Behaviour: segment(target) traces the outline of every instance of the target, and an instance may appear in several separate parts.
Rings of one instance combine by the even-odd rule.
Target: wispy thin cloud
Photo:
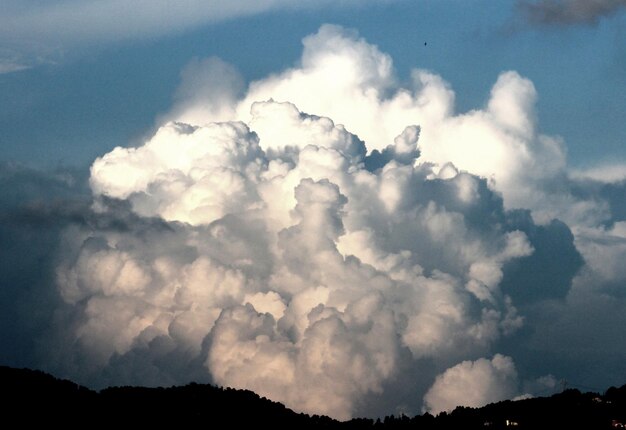
[[[16,72],[29,69],[31,66],[10,61],[7,61],[0,59],[0,74],[4,74]]]
[[[163,35],[229,19],[282,9],[300,9],[324,7],[337,3],[329,0],[307,0],[295,2],[288,0],[232,0],[227,2],[215,0],[182,0],[174,2],[170,0],[135,0],[131,2],[123,0],[53,0],[48,2],[7,0],[0,18],[0,35],[6,40],[18,41],[36,39],[42,41],[48,40],[77,43],[131,39]],[[343,5],[362,3],[388,2],[390,0],[367,0],[363,2],[348,0],[338,3]]]
[[[25,69],[9,64],[10,57],[2,55],[2,51],[17,51],[34,60],[24,64],[37,64],[43,61],[35,60],[50,51],[65,51],[81,46],[166,36],[223,21],[272,11],[289,9],[293,10],[326,7],[344,7],[395,1],[391,0],[343,0],[338,2],[329,0],[304,0],[296,2],[289,0],[180,0],[176,2],[169,0],[52,0],[43,2],[35,0],[3,0],[0,18],[0,65],[0,74]]]

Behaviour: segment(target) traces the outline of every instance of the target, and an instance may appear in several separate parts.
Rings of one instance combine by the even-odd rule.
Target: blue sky
[[[0,364],[39,368],[96,388],[112,385],[169,385],[197,381],[250,389],[300,411],[340,418],[437,411],[559,391],[561,378],[577,388],[598,390],[625,383],[626,267],[626,0],[361,0],[233,0],[228,2],[189,0],[3,0],[0,27]]]
[[[459,112],[482,107],[488,96],[489,89],[500,71],[515,70],[533,82],[539,94],[538,111],[541,128],[548,133],[563,136],[568,148],[570,163],[575,166],[588,166],[625,159],[626,108],[623,102],[626,86],[625,13],[621,12],[590,25],[532,25],[524,23],[514,1],[401,1],[393,1],[312,5],[306,8],[276,8],[247,16],[187,23],[183,17],[175,28],[151,28],[116,37],[81,29],[64,37],[62,28],[50,27],[46,35],[36,35],[36,29],[26,29],[5,39],[0,53],[6,51],[7,63],[17,56],[17,62],[31,68],[0,75],[0,139],[3,159],[38,165],[83,165],[115,146],[132,144],[153,127],[158,114],[168,109],[179,80],[179,72],[190,59],[217,56],[236,66],[247,80],[257,79],[295,64],[299,59],[302,37],[312,33],[323,23],[332,23],[355,29],[367,40],[392,56],[400,79],[407,79],[410,69],[416,67],[432,70],[450,82],[456,92]],[[130,21],[139,24],[144,20],[139,7],[129,9]],[[120,31],[103,19],[102,32]]]

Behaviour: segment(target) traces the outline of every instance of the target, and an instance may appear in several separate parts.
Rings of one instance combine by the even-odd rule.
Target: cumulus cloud
[[[626,5],[626,1],[622,0],[518,0],[517,5],[520,10],[528,21],[533,24],[548,25],[596,24],[601,19],[619,13]]]
[[[109,212],[107,199],[122,199],[141,217],[164,219],[177,227],[154,238],[102,231],[68,232],[78,255],[59,267],[58,282],[65,301],[83,303],[77,333],[82,345],[104,364],[113,356],[127,354],[138,343],[148,343],[161,336],[169,337],[194,356],[207,347],[206,367],[217,383],[251,389],[300,410],[349,418],[364,395],[381,391],[384,382],[395,376],[403,357],[452,359],[486,350],[492,342],[519,329],[523,323],[510,299],[498,288],[504,263],[534,252],[524,232],[503,228],[506,217],[501,201],[487,186],[485,180],[450,168],[441,179],[429,164],[415,165],[420,128],[410,125],[381,151],[376,163],[370,163],[365,142],[328,118],[308,115],[289,102],[253,102],[249,124],[232,121],[197,125],[169,122],[141,147],[116,149],[93,162],[90,181],[98,211]],[[493,224],[474,218],[470,212],[486,210]],[[163,234],[170,239],[155,239]]]
[[[368,43],[355,32],[331,25],[323,25],[317,33],[303,39],[304,50],[299,65],[280,73],[251,83],[244,97],[231,107],[235,114],[225,115],[226,111],[209,98],[178,105],[172,119],[197,125],[228,119],[244,121],[255,131],[261,124],[250,108],[254,102],[266,100],[289,101],[303,111],[325,116],[342,125],[366,142],[369,151],[383,151],[407,125],[419,124],[421,133],[417,148],[421,154],[418,163],[434,163],[436,175],[448,162],[459,171],[467,171],[492,181],[496,190],[502,194],[506,209],[522,208],[531,209],[536,221],[544,223],[556,217],[570,221],[586,220],[593,223],[608,215],[596,203],[574,198],[566,180],[566,151],[560,138],[542,134],[538,131],[535,113],[536,91],[532,82],[513,71],[503,72],[498,78],[484,107],[462,113],[455,112],[453,89],[441,77],[425,70],[414,69],[410,86],[401,86],[394,73],[392,59],[375,46]],[[190,73],[183,81],[182,87],[195,79]]]
[[[168,228],[148,229],[143,225],[121,233],[113,229],[72,229],[65,238],[73,253],[58,266],[57,279],[63,299],[78,306],[74,321],[79,348],[101,367],[159,341],[193,364],[200,360],[216,383],[255,390],[299,410],[347,418],[356,412],[363,400],[378,392],[414,360],[435,360],[441,371],[467,357],[485,354],[501,340],[514,335],[525,324],[515,302],[527,306],[540,298],[563,298],[582,262],[567,224],[550,221],[558,214],[581,229],[607,216],[576,191],[567,178],[564,150],[558,139],[538,134],[534,112],[535,90],[531,82],[512,71],[499,75],[485,108],[456,114],[452,88],[435,74],[415,70],[413,88],[398,86],[391,59],[350,30],[324,25],[319,32],[306,38],[300,65],[254,83],[244,92],[232,67],[216,59],[195,60],[183,71],[178,100],[163,126],[139,148],[117,148],[93,162],[90,180],[96,213],[110,214],[112,201],[122,201],[138,219],[163,220]],[[530,276],[542,269],[545,255],[558,249],[567,269],[546,272],[553,278]],[[489,366],[495,384],[504,370],[509,360],[497,355]],[[446,391],[435,388],[439,401],[444,402]],[[490,388],[476,400],[493,398]]]
[[[416,71],[417,86],[411,91],[397,87],[390,58],[352,32],[328,25],[306,39],[301,67],[255,83],[238,99],[236,85],[219,85],[220,79],[230,82],[229,66],[217,60],[191,64],[183,74],[180,95],[200,81],[201,96],[182,98],[161,128],[140,148],[117,148],[93,162],[90,181],[97,212],[109,212],[110,199],[124,200],[139,217],[165,219],[177,231],[136,235],[102,231],[69,231],[76,255],[59,266],[58,280],[62,296],[69,302],[83,304],[76,321],[79,344],[101,364],[163,336],[193,356],[206,353],[206,367],[217,383],[256,390],[299,410],[347,418],[354,413],[362,398],[381,391],[407,360],[435,359],[451,365],[468,354],[481,354],[502,337],[515,333],[524,323],[510,297],[499,288],[505,263],[533,254],[534,248],[523,231],[507,227],[508,215],[501,199],[485,179],[465,171],[473,161],[461,159],[441,162],[434,146],[454,145],[454,136],[438,137],[432,125],[456,127],[451,90],[438,76]],[[532,84],[512,72],[498,79],[488,111],[468,114],[479,126],[458,125],[459,130],[484,127],[504,137],[504,148],[518,141],[541,148],[544,142],[534,134],[530,111],[534,95]],[[342,122],[304,112],[298,104],[317,114],[331,114]],[[165,233],[168,246],[157,245]],[[371,127],[375,116],[383,127]],[[496,170],[502,159],[487,165]],[[353,113],[348,104],[362,108]]]
[[[55,336],[47,336],[47,368],[92,385],[139,383],[151,385],[199,380],[254,390],[297,410],[343,418],[365,413],[398,382],[417,380],[405,394],[420,406],[430,380],[435,382],[424,399],[427,410],[444,410],[471,399],[472,405],[517,396],[520,383],[550,371],[519,377],[510,355],[530,369],[528,354],[514,347],[546,348],[532,333],[561,333],[546,327],[557,319],[567,332],[580,311],[576,297],[618,297],[626,276],[620,265],[625,227],[619,218],[620,185],[575,178],[568,173],[562,141],[539,133],[534,108],[536,93],[533,83],[513,71],[503,72],[496,80],[485,106],[465,113],[455,112],[453,90],[440,76],[415,69],[411,85],[403,88],[394,76],[392,59],[352,31],[325,25],[317,33],[304,39],[303,57],[297,66],[243,87],[233,67],[218,59],[194,60],[183,70],[175,104],[154,134],[138,147],[118,147],[93,161],[90,171],[91,208],[81,207],[79,218],[65,217],[53,271],[62,304],[54,319]],[[476,383],[475,396],[459,398],[459,389]],[[547,307],[556,311],[547,318],[540,312]],[[493,355],[500,347],[516,353]]]
[[[451,411],[457,406],[480,407],[490,403],[510,399],[517,395],[519,387],[517,370],[511,357],[496,354],[491,360],[484,358],[473,361],[464,361],[448,369],[436,378],[433,386],[429,389],[424,398],[424,410],[434,414],[444,411]]]

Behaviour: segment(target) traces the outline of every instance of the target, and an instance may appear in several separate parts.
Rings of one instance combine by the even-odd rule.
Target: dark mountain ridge
[[[112,387],[97,392],[69,381],[58,379],[44,372],[0,366],[0,396],[3,421],[24,426],[31,424],[58,424],[70,427],[145,425],[149,424],[172,425],[178,428],[195,425],[211,428],[276,425],[300,429],[365,429],[369,428],[384,429],[497,429],[513,427],[517,429],[560,429],[569,427],[596,430],[618,428],[621,423],[626,423],[626,386],[609,388],[603,395],[570,389],[553,396],[495,403],[479,408],[458,407],[454,411],[433,416],[429,414],[397,417],[391,416],[376,420],[359,418],[342,423],[325,416],[312,416],[292,411],[281,404],[259,396],[253,392],[192,383],[168,388]]]

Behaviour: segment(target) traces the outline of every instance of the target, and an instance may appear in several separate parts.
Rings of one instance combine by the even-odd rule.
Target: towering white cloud
[[[564,152],[558,140],[537,133],[533,106],[536,96],[533,84],[513,71],[500,74],[485,108],[461,114],[454,112],[454,93],[438,75],[415,70],[413,88],[399,87],[394,77],[391,59],[350,31],[328,25],[306,39],[301,65],[252,84],[243,95],[231,67],[216,59],[193,62],[186,70],[179,100],[163,125],[141,147],[117,148],[94,161],[90,176],[95,221],[68,228],[64,235],[64,253],[56,273],[60,294],[71,307],[70,347],[58,360],[86,379],[98,375],[126,375],[137,367],[147,383],[177,380],[175,369],[202,369],[218,384],[251,389],[301,411],[349,418],[396,381],[412,378],[428,381],[440,374],[426,397],[426,408],[437,412],[459,403],[458,388],[479,383],[472,405],[516,395],[517,374],[510,358],[496,354],[492,360],[462,361],[492,354],[500,340],[515,335],[526,322],[514,297],[524,297],[523,291],[507,291],[507,271],[518,268],[520,282],[537,272],[534,252],[560,257],[575,242],[589,263],[584,273],[623,277],[611,258],[594,259],[592,233],[622,235],[621,223],[607,232],[598,226],[609,218],[610,207],[596,208],[594,198],[567,177]],[[539,297],[563,298],[550,290],[556,282],[539,280]],[[432,362],[427,373],[400,373],[417,363]],[[566,289],[577,266],[566,272],[554,272]],[[550,220],[555,214],[563,217],[578,235],[573,239],[567,225]],[[618,255],[623,247],[605,246],[606,254]]]
[[[234,114],[224,116],[225,109],[219,105],[220,115],[213,114],[218,108],[210,97],[189,102],[186,107],[179,105],[172,119],[199,125],[227,119],[249,122],[252,130],[257,131],[250,106],[258,100],[291,101],[302,111],[326,116],[343,125],[367,143],[368,150],[383,150],[407,125],[418,124],[421,128],[419,163],[435,163],[437,169],[449,162],[458,168],[494,181],[496,190],[502,193],[506,208],[531,208],[536,221],[546,222],[556,216],[564,219],[583,218],[596,218],[604,216],[591,204],[572,205],[574,199],[565,186],[557,193],[545,194],[546,183],[558,184],[565,172],[566,162],[565,151],[560,139],[540,134],[537,129],[534,108],[537,93],[531,82],[512,71],[502,73],[493,87],[489,101],[484,108],[462,113],[455,113],[453,90],[442,78],[430,72],[417,69],[412,72],[412,86],[400,87],[394,74],[391,58],[350,31],[337,26],[325,25],[315,34],[304,38],[304,51],[299,65],[282,73],[251,83],[244,98],[233,106]]]
[[[198,354],[208,338],[207,368],[217,383],[254,390],[300,410],[348,418],[364,395],[382,390],[383,383],[396,375],[403,348],[415,358],[445,357],[442,362],[485,350],[494,341],[523,325],[510,299],[498,289],[503,263],[533,253],[524,233],[466,219],[466,213],[485,203],[496,218],[505,219],[501,204],[480,179],[449,167],[441,180],[428,165],[414,166],[420,130],[412,125],[387,146],[376,163],[366,156],[365,143],[329,119],[301,113],[292,103],[253,102],[249,124],[256,133],[240,122],[210,123],[201,127],[172,122],[162,127],[142,148],[118,148],[93,162],[91,184],[101,211],[108,211],[106,198],[125,199],[137,215],[181,222],[176,239],[192,249],[186,258],[173,259],[167,246],[163,253],[147,248],[140,237],[101,232],[80,232],[80,256],[59,270],[60,289],[67,301],[88,300],[78,334],[104,354],[126,354],[135,343],[166,335]],[[115,313],[115,323],[106,317]]]

